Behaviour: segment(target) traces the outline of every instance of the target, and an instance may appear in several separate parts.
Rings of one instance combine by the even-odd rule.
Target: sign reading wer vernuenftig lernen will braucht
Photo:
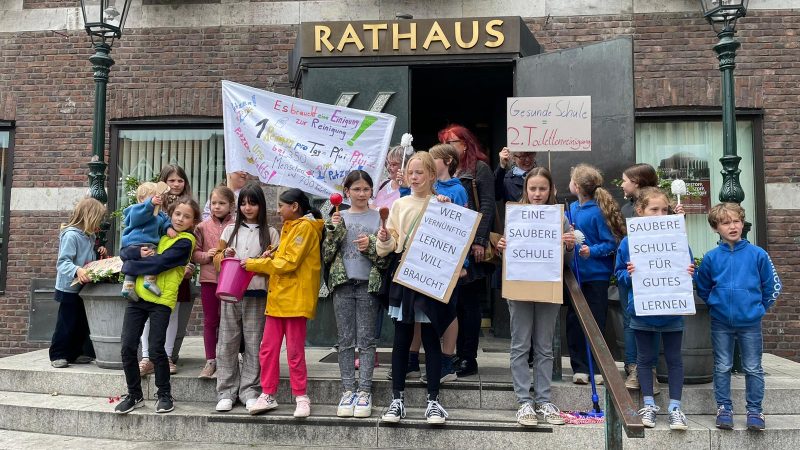
[[[412,236],[410,242],[394,275],[393,281],[442,302],[448,303],[475,234],[482,215],[475,211],[450,203],[442,203],[431,197],[420,222]]]
[[[637,316],[678,315],[691,315],[695,313],[692,279],[687,270],[692,261],[688,243],[684,217],[680,215],[668,215],[632,218],[627,220],[630,260],[635,265],[632,277],[635,311]]]

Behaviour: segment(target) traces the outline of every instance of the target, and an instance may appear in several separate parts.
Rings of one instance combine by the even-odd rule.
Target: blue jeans
[[[625,365],[633,364],[637,364],[637,342],[634,329],[630,327],[631,317],[628,311],[629,293],[628,287],[621,284],[617,284],[620,302],[620,306],[623,316],[624,348],[624,361]],[[651,363],[651,367],[656,367],[659,352],[660,340],[659,332],[653,336],[652,343],[652,354],[654,358]]]
[[[715,398],[718,406],[723,406],[732,411],[732,402],[730,392],[731,369],[733,364],[734,344],[738,340],[741,356],[742,368],[745,373],[746,399],[746,409],[748,413],[761,413],[765,386],[763,369],[761,364],[763,344],[761,324],[749,327],[731,327],[722,322],[712,318],[711,323],[711,336],[714,359],[714,373],[713,377]]]

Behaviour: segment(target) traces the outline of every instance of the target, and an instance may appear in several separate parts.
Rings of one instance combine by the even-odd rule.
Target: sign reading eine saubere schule
[[[300,37],[303,58],[342,56],[440,55],[456,54],[507,53],[538,53],[538,45],[520,17],[496,17],[492,18],[462,18],[414,20],[331,22],[307,22],[301,24]],[[533,45],[537,48],[521,49]]]

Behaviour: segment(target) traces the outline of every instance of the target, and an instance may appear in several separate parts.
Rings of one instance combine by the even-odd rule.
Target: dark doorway
[[[513,96],[513,63],[498,65],[452,65],[428,67],[411,66],[410,131],[414,137],[414,147],[419,150],[426,150],[437,143],[437,132],[451,122],[463,125],[476,134],[487,152],[493,166],[497,158],[496,153],[505,145],[506,135],[506,98]]]

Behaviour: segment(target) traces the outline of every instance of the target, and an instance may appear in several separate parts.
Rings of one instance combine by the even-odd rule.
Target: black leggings
[[[414,333],[414,323],[407,324],[394,320],[395,328],[392,356],[392,385],[394,398],[399,398],[399,394],[404,391],[409,352]],[[438,397],[441,374],[441,349],[440,338],[430,323],[421,323],[421,337],[423,346],[425,350],[425,362],[427,381],[427,392],[432,399]]]

